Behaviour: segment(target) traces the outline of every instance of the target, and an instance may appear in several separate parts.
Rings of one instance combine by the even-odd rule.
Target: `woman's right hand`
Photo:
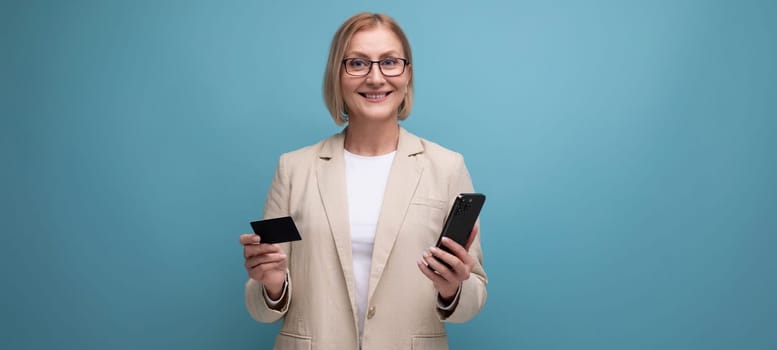
[[[270,299],[276,300],[280,298],[283,291],[284,284],[286,279],[287,263],[287,257],[278,244],[260,243],[260,236],[255,234],[244,234],[240,236],[240,242],[243,247],[243,253],[245,261],[245,267],[250,278],[260,282],[264,287]]]

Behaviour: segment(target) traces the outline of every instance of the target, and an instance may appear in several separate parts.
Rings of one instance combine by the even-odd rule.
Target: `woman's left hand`
[[[479,228],[476,224],[471,233],[466,248],[445,236],[442,240],[442,245],[448,248],[453,254],[447,252],[439,248],[431,247],[424,252],[422,259],[417,262],[418,267],[424,275],[432,281],[435,287],[444,301],[451,302],[455,296],[462,282],[466,280],[470,277],[470,273],[475,264],[474,260],[468,253],[468,249],[478,232]]]

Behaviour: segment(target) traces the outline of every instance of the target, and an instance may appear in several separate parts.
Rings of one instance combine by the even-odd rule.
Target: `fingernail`
[[[256,243],[260,243],[261,241],[260,237],[259,236],[255,236],[253,240]]]
[[[452,240],[451,239],[447,237],[443,237],[442,240],[447,242],[448,241]]]
[[[433,254],[438,252],[438,249],[436,247],[432,247],[430,248],[429,249],[430,253]]]

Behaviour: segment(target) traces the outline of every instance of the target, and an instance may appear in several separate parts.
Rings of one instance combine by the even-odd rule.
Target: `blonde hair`
[[[342,60],[353,36],[361,30],[372,29],[381,25],[385,26],[395,34],[400,41],[410,68],[413,61],[410,44],[406,36],[398,24],[389,16],[382,14],[365,12],[357,14],[349,18],[342,24],[333,37],[324,76],[323,89],[323,98],[331,116],[337,125],[343,125],[347,119],[341,116],[347,112],[341,89]],[[398,119],[403,120],[407,118],[412,108],[413,100],[413,79],[411,74],[407,87],[407,92],[398,109]]]

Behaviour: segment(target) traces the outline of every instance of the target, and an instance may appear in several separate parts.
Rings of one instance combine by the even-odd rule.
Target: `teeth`
[[[365,94],[365,96],[369,99],[378,99],[382,98],[386,96],[386,94]]]

